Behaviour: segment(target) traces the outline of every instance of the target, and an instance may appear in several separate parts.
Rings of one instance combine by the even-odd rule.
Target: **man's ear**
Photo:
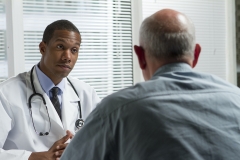
[[[192,66],[193,69],[195,67],[198,61],[201,50],[201,46],[198,44],[196,44],[194,54],[194,58]]]
[[[136,54],[138,58],[139,65],[142,70],[146,68],[146,61],[145,57],[144,50],[141,46],[134,45],[134,49]]]
[[[46,49],[46,44],[42,41],[39,45],[39,49],[42,55],[45,53]]]

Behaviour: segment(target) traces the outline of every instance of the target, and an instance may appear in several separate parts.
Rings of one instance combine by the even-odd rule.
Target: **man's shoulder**
[[[25,83],[26,77],[28,73],[29,72],[24,72],[22,73],[21,73],[16,76],[11,77],[0,83],[0,89],[3,87],[11,86],[12,85],[17,86],[21,84],[22,83],[26,84]]]
[[[18,76],[11,77],[0,84],[0,97],[4,96],[5,97],[11,97],[11,98],[14,102],[15,98],[15,95],[19,95],[24,96],[27,88],[27,73],[25,72],[17,75]]]
[[[207,73],[195,72],[194,73],[195,78],[196,76],[195,81],[198,84],[202,84],[203,86],[207,86],[204,88],[209,89],[209,88],[218,89],[224,91],[240,92],[239,88],[235,85],[227,81],[222,78],[212,74]]]
[[[209,74],[194,72],[188,73],[190,72],[184,72],[172,73],[172,72],[160,76],[148,81],[139,83],[135,85],[125,89],[123,89],[104,98],[98,106],[100,113],[102,109],[102,114],[106,115],[124,106],[129,106],[128,103],[132,106],[139,101],[145,99],[149,99],[149,98],[158,96],[158,97],[167,95],[178,94],[188,93],[197,94],[201,92],[215,91],[225,93],[228,95],[233,94],[240,94],[240,89],[226,81],[216,76]]]
[[[141,93],[140,95],[141,89],[140,84],[137,84],[135,85],[111,94],[106,97],[99,103],[98,107],[97,107],[102,116],[106,115],[106,116],[130,103],[132,103],[135,101],[137,101],[142,98],[143,98]]]

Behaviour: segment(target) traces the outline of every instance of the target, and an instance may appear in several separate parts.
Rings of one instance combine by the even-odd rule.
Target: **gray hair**
[[[140,29],[140,44],[149,54],[149,56],[154,57],[158,59],[169,59],[169,58],[173,59],[180,60],[186,57],[190,57],[192,59],[194,58],[195,40],[195,29],[193,23],[191,23],[190,19],[188,24],[187,29],[179,31],[180,32],[169,31],[165,31],[167,30],[166,26],[169,24],[165,24],[156,20],[152,17],[147,17],[143,22]]]

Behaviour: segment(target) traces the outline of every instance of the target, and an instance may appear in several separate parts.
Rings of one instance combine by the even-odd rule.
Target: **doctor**
[[[80,33],[74,24],[66,20],[58,20],[47,26],[44,32],[42,41],[39,45],[39,49],[42,55],[40,62],[33,67],[31,71],[22,73],[0,84],[0,160],[32,160],[45,159],[43,160],[59,159],[66,146],[68,141],[84,122],[86,118],[100,100],[92,87],[83,82],[73,78],[67,77],[73,68],[77,60],[81,41],[81,37]]]

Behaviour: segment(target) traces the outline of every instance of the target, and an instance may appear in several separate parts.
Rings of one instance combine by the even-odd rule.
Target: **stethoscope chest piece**
[[[80,129],[84,124],[84,120],[81,118],[80,118],[76,120],[75,125],[77,129]]]

